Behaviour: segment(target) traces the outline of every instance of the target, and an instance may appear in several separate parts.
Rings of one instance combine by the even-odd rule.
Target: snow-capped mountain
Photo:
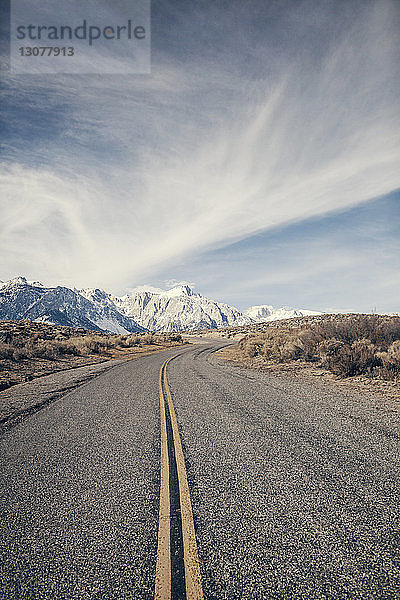
[[[71,289],[62,286],[46,287],[40,283],[27,281],[24,277],[17,277],[0,285],[0,319],[27,319],[100,331],[123,334],[145,330],[156,331],[190,331],[198,329],[213,329],[222,327],[237,326],[301,316],[323,314],[315,311],[300,310],[284,307],[276,309],[269,305],[252,306],[243,313],[236,308],[207,298],[196,292],[188,285],[179,285],[167,290],[144,286],[136,288],[122,298],[98,289]]]
[[[120,313],[112,303],[97,301],[85,297],[75,290],[60,286],[52,288],[44,286],[38,282],[29,282],[23,277],[17,277],[5,283],[0,288],[0,319],[29,319],[33,321],[44,322],[75,327],[81,327],[91,330],[125,334],[144,330],[132,318]]]
[[[207,329],[230,326],[250,324],[251,320],[237,309],[226,304],[214,301],[194,292],[188,285],[180,285],[166,291],[143,287],[138,288],[129,294],[122,297],[114,297],[113,300],[118,309],[124,314],[133,318],[144,327],[153,331],[170,331],[193,330],[202,328]]]
[[[244,313],[247,316],[254,322],[265,322],[290,318],[305,316],[312,316],[321,315],[321,312],[302,309],[295,309],[287,307],[275,308],[270,305],[258,305],[249,307]]]

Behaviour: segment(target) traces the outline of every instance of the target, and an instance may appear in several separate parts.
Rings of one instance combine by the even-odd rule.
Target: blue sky
[[[387,196],[344,211],[278,228],[249,237],[232,244],[192,257],[191,261],[186,260],[171,266],[167,279],[156,281],[159,286],[176,281],[192,281],[206,294],[244,309],[250,304],[267,303],[274,305],[291,305],[296,299],[296,306],[318,310],[375,311],[394,311],[399,304],[400,274],[400,193],[396,192]]]
[[[51,284],[103,287],[119,294],[140,284],[162,285],[183,280],[195,283],[197,291],[244,308],[252,304],[292,305],[306,308],[399,311],[399,208],[400,194],[398,73],[400,4],[394,0],[298,1],[273,0],[254,2],[181,2],[155,1],[152,5],[152,74],[123,76],[69,75],[15,76],[5,73],[2,78],[3,142],[0,171],[2,189],[1,280],[20,274]]]

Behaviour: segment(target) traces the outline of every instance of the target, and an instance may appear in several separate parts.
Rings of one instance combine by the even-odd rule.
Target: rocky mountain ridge
[[[269,305],[254,306],[243,312],[227,304],[214,301],[197,293],[187,284],[179,285],[167,290],[142,286],[123,296],[116,296],[98,288],[72,289],[63,286],[47,287],[36,281],[32,282],[23,277],[17,277],[0,285],[0,319],[29,319],[33,321],[78,327],[99,331],[123,334],[146,330],[155,331],[188,331],[247,325],[254,323],[299,316],[321,314],[314,311],[297,310],[288,308],[275,309]]]
[[[9,320],[29,319],[33,321],[72,327],[82,327],[93,331],[126,334],[145,330],[135,320],[120,313],[112,303],[91,302],[77,291],[61,286],[57,286],[53,288],[44,286],[38,282],[29,282],[23,277],[18,277],[0,285],[0,319]]]
[[[291,318],[307,316],[315,316],[323,314],[322,312],[303,309],[295,309],[287,307],[275,308],[270,305],[256,305],[249,308],[243,313],[255,322],[259,323]]]

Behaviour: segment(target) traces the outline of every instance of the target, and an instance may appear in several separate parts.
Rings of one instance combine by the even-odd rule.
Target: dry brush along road
[[[118,365],[5,430],[0,437],[2,512],[0,524],[1,574],[0,599],[86,600],[103,599],[167,600],[306,599],[395,599],[399,590],[399,410],[395,402],[384,401],[317,382],[313,384],[230,366],[213,353],[224,343],[206,340],[190,348],[174,349]]]

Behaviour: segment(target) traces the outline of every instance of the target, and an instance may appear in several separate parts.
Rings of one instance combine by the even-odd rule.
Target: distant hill
[[[287,307],[277,308],[267,305],[250,306],[244,313],[247,316],[251,318],[253,322],[266,322],[290,318],[306,316],[316,316],[324,313],[303,309],[295,309]]]

